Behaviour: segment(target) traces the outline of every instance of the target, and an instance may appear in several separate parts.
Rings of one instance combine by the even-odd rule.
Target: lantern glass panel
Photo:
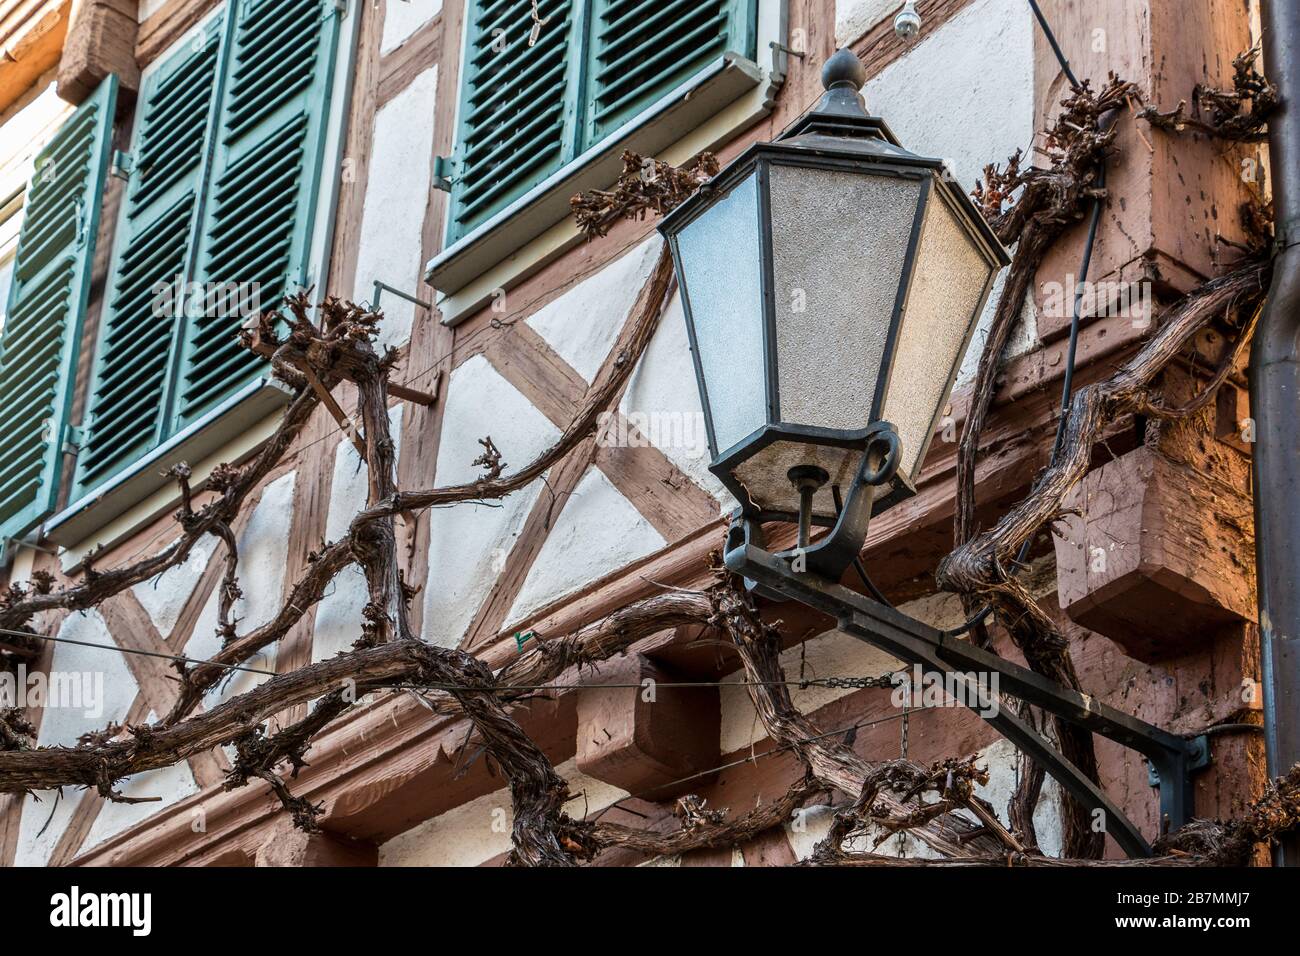
[[[835,488],[843,494],[850,487],[863,455],[862,450],[793,440],[775,440],[734,466],[733,474],[762,511],[790,514],[798,513],[801,496],[788,477],[790,469],[797,466],[814,466],[823,469],[829,477],[828,482],[815,492],[812,499],[812,513],[821,518],[832,518],[836,513]]]
[[[849,430],[865,429],[872,421],[872,405],[886,350],[922,188],[922,179],[821,168],[796,167],[775,163],[770,168],[773,276],[780,421],[794,425]]]
[[[894,425],[900,439],[902,460],[898,472],[913,484],[963,354],[993,272],[993,266],[938,189],[934,189],[927,203],[915,267],[898,337],[891,374],[881,418]]]
[[[753,172],[680,230],[677,236],[678,262],[694,336],[694,345],[705,385],[715,444],[714,456],[741,441],[766,422],[767,410],[759,235],[758,195]]]

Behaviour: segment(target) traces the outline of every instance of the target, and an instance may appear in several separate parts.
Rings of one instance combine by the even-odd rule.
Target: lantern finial
[[[847,88],[857,93],[866,81],[866,71],[858,57],[849,48],[841,48],[825,62],[822,72],[822,81],[824,89],[828,91],[836,89]]]
[[[822,81],[825,91],[817,104],[781,135],[780,139],[788,139],[810,130],[835,135],[865,136],[893,141],[892,135],[884,131],[880,119],[869,116],[861,90],[866,78],[866,70],[857,55],[847,48],[841,48],[825,61],[822,71]]]

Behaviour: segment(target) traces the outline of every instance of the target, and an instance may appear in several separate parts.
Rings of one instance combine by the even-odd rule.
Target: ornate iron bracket
[[[999,689],[1146,756],[1159,779],[1162,830],[1177,829],[1190,819],[1193,806],[1192,772],[1210,764],[1208,737],[1183,738],[1155,727],[961,639],[953,637],[815,573],[794,571],[789,553],[778,555],[765,551],[757,518],[736,514],[729,529],[724,557],[728,569],[758,584],[760,594],[779,594],[834,617],[842,630],[962,690],[961,701],[1043,767],[1073,797],[1100,814],[1100,823],[1130,857],[1149,857],[1153,851],[1141,833],[1105,793],[1028,724],[1002,706],[978,706],[981,699],[987,700],[989,683],[981,684],[976,675],[997,675]]]

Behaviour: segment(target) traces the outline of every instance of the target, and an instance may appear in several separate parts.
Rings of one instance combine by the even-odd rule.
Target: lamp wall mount
[[[1100,811],[1099,822],[1129,857],[1148,857],[1153,853],[1147,840],[1116,804],[1091,780],[1032,727],[1003,706],[977,707],[989,684],[980,684],[973,675],[996,675],[998,689],[1146,756],[1158,782],[1162,833],[1179,828],[1190,820],[1195,802],[1191,773],[1210,764],[1208,736],[1187,738],[1172,734],[954,636],[949,635],[809,570],[795,571],[790,552],[775,554],[765,550],[758,520],[736,513],[728,532],[723,557],[728,569],[752,583],[755,594],[795,600],[835,618],[841,630],[927,673],[942,677],[946,685],[964,689],[961,700],[1003,736],[1041,765],[1065,790],[1091,810]]]

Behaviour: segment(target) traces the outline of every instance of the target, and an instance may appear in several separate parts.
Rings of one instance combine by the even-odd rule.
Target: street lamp
[[[1130,856],[1151,855],[1144,836],[1095,783],[1013,710],[990,701],[971,676],[992,675],[1003,692],[1146,755],[1160,798],[1162,827],[1177,828],[1189,819],[1193,804],[1192,772],[1210,763],[1209,738],[1176,736],[838,584],[862,548],[871,516],[913,493],[921,464],[994,276],[1009,258],[971,201],[946,175],[942,163],[904,150],[881,119],[869,116],[859,91],[866,76],[855,54],[841,49],[824,66],[822,100],[774,143],[754,144],[661,222],[676,265],[712,458],[710,469],[741,503],[726,536],[724,563],[763,596],[799,601],[837,620],[838,628],[956,687],[966,705],[1040,765],[1106,824],[1107,831]],[[798,548],[774,554],[763,547],[761,521],[797,521]],[[809,540],[815,524],[833,529],[814,544]]]
[[[665,219],[660,227],[672,250],[684,305],[714,472],[752,518],[798,522],[800,552],[810,569],[837,579],[863,544],[870,516],[914,493],[917,474],[994,277],[1009,258],[971,201],[949,178],[941,161],[904,150],[882,120],[867,113],[860,91],[866,73],[854,53],[841,49],[824,64],[822,100],[775,142],[754,144]],[[809,548],[812,526],[832,527],[831,533]]]

